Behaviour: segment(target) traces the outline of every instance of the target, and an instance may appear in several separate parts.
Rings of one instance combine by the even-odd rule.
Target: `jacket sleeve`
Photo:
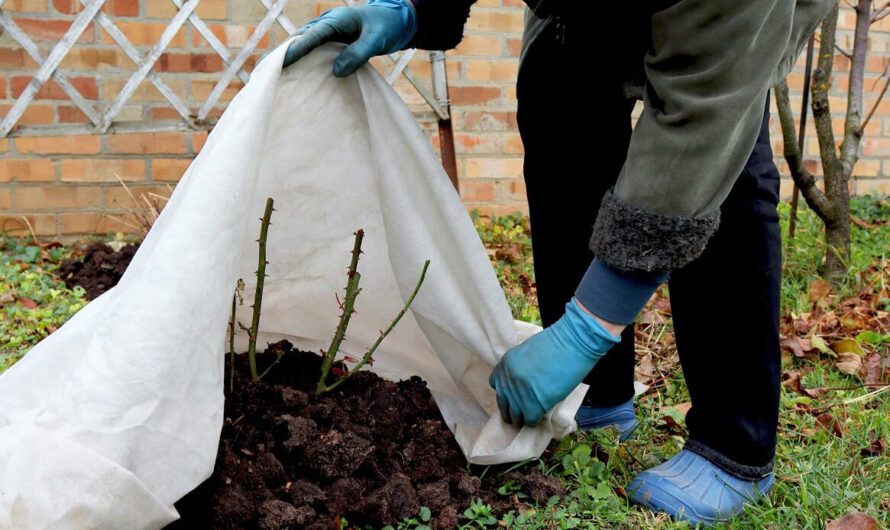
[[[647,81],[643,96],[645,106],[632,135],[627,158],[614,189],[604,197],[589,245],[599,259],[621,271],[659,271],[681,267],[699,256],[719,222],[719,208],[745,165],[757,138],[769,86],[779,70],[790,68],[801,46],[837,0],[749,0],[741,2],[726,0],[661,0],[651,17],[651,47],[643,60]],[[809,6],[795,16],[798,4]]]
[[[447,50],[455,47],[462,40],[464,25],[469,16],[471,5],[477,0],[408,0],[413,3],[417,16],[417,32],[410,42],[406,46],[406,48],[417,48],[429,50]]]

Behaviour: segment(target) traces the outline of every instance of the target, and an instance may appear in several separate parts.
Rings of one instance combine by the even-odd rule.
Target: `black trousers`
[[[687,447],[730,472],[750,479],[770,472],[775,451],[781,373],[778,324],[781,264],[781,238],[776,208],[779,198],[779,178],[769,140],[769,100],[757,144],[722,209],[720,227],[701,257],[684,268],[673,272],[669,284],[673,320],[679,354],[692,404],[686,419],[690,437]],[[626,62],[641,60],[640,54],[599,50],[591,31],[574,33],[571,19],[559,30],[552,24],[530,45],[517,78],[518,123],[525,150],[524,176],[527,187],[535,269],[541,315],[545,327],[559,319],[592,258],[588,242],[602,195],[615,183],[626,156],[632,130],[631,114],[635,101],[624,96],[622,78],[634,68]],[[585,403],[596,407],[623,403],[633,397],[634,356],[633,327],[626,328],[622,340],[597,365],[585,381],[591,386]]]

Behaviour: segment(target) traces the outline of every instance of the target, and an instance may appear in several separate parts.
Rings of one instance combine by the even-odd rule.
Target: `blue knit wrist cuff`
[[[608,322],[623,325],[631,324],[660,284],[667,280],[669,273],[660,271],[652,272],[621,272],[594,258],[576,290],[575,296],[587,310]]]

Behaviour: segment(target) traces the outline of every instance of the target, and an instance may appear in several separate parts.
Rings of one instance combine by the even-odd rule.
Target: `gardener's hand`
[[[285,55],[283,66],[286,67],[303,57],[318,46],[330,41],[334,41],[349,44],[337,57],[333,65],[334,74],[343,77],[353,73],[373,56],[392,53],[403,49],[411,41],[417,30],[416,14],[411,0],[369,0],[366,5],[359,7],[338,7],[328,11],[299,30],[296,34],[303,36],[291,43]]]
[[[497,401],[503,420],[518,426],[526,425],[534,426],[554,407],[575,389],[603,355],[615,344],[620,341],[620,336],[607,331],[593,316],[581,308],[574,298],[566,305],[566,313],[556,323],[507,351],[495,368],[488,381],[497,393]]]

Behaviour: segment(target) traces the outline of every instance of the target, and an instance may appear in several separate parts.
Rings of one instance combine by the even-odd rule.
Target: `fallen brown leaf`
[[[819,398],[827,393],[827,388],[805,388],[801,381],[802,376],[806,374],[804,371],[794,371],[785,371],[782,376],[783,384],[796,393],[812,398]]]
[[[842,424],[832,414],[825,412],[816,417],[817,423],[837,437],[842,438],[844,435],[844,429]]]
[[[35,309],[39,306],[36,302],[28,298],[22,297],[16,297],[16,300],[28,309]]]
[[[860,512],[852,512],[839,519],[827,522],[826,530],[880,530],[876,520],[864,513]]]
[[[635,370],[636,376],[636,380],[644,384],[648,384],[657,376],[657,371],[652,353],[650,352],[645,355],[640,360]]]
[[[780,346],[790,352],[796,357],[801,358],[814,351],[814,347],[809,339],[795,336],[791,336],[781,340]]]
[[[842,373],[849,375],[859,375],[863,365],[863,360],[861,356],[855,353],[840,353],[836,362],[836,368]]]
[[[827,281],[823,279],[814,279],[809,286],[809,300],[815,304],[823,305],[831,292],[831,284]]]
[[[861,374],[866,385],[877,385],[890,382],[890,356],[886,357],[877,352],[868,355],[863,364]]]
[[[686,432],[683,426],[676,422],[672,416],[668,415],[665,415],[660,418],[660,423],[655,427],[658,429],[667,431],[673,434],[678,434],[682,435]]]
[[[884,439],[879,437],[870,443],[867,447],[863,448],[860,452],[861,456],[866,457],[873,457],[880,456],[885,454],[887,450],[887,444]]]

